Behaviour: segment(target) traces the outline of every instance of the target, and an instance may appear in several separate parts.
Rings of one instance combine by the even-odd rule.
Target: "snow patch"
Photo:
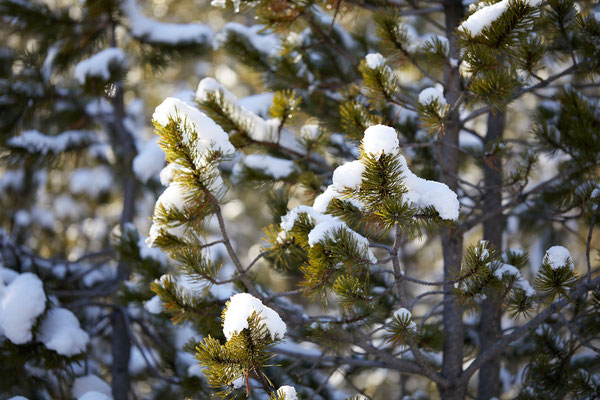
[[[96,375],[91,374],[85,376],[79,377],[75,379],[73,384],[72,391],[72,396],[78,399],[86,393],[92,391],[104,394],[108,396],[111,395],[111,388],[109,385]]]
[[[64,308],[52,308],[46,315],[40,327],[37,337],[48,349],[53,350],[62,355],[71,356],[82,353],[86,348],[89,341],[89,335],[80,328],[80,324],[75,315],[70,311]]]
[[[41,280],[35,275],[31,273],[23,273],[18,276],[1,292],[0,307],[0,329],[9,340],[16,344],[23,344],[30,341],[32,338],[31,330],[36,320],[45,310],[45,306],[46,298]]]
[[[160,22],[149,18],[141,13],[135,0],[126,0],[123,5],[123,10],[129,21],[130,29],[132,35],[137,38],[145,41],[162,44],[171,45],[208,44],[212,39],[212,31],[207,25],[196,23],[183,24],[167,23]]]
[[[268,155],[258,154],[251,154],[244,157],[242,161],[244,165],[253,170],[260,171],[267,175],[272,177],[275,179],[284,179],[296,171],[296,168],[294,162],[290,160],[273,157]]]
[[[231,297],[228,303],[223,323],[223,333],[229,341],[232,336],[239,333],[244,329],[248,329],[248,320],[255,312],[261,320],[261,324],[266,326],[273,340],[277,338],[282,339],[285,335],[287,329],[286,325],[278,314],[272,309],[266,306],[258,299],[247,293],[240,293]]]
[[[281,386],[277,391],[277,396],[283,398],[285,398],[285,400],[298,400],[297,395],[297,393],[294,387],[286,385],[287,386]]]
[[[574,263],[569,251],[569,250],[562,246],[553,246],[546,251],[544,258],[544,262],[549,264],[550,267],[554,270],[564,267],[568,265],[571,270],[575,269],[574,268]]]
[[[144,144],[139,152],[133,160],[132,168],[139,180],[145,183],[149,181],[152,178],[159,175],[165,164],[165,154],[158,144],[158,140],[150,140]]]
[[[98,78],[108,82],[111,76],[111,69],[125,69],[127,60],[127,56],[123,50],[119,48],[112,47],[103,50],[84,60],[78,63],[75,68],[74,73],[75,78],[83,85],[88,77]]]

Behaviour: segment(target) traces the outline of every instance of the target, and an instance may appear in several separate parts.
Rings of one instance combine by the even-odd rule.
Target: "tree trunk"
[[[111,317],[112,327],[112,366],[111,370],[112,376],[112,394],[115,400],[129,400],[129,390],[130,384],[128,367],[130,356],[130,339],[128,333],[128,328],[124,317],[122,313],[119,309],[115,309],[112,313]]]
[[[480,353],[496,342],[501,337],[500,293],[496,296],[489,296],[481,305],[479,332],[479,348]],[[496,157],[485,159],[484,168],[484,186],[483,209],[487,212],[493,213],[502,207],[502,186],[501,160]],[[479,373],[478,400],[488,400],[494,397],[498,397],[500,393],[499,373],[500,369],[500,356],[496,356],[482,365]],[[504,226],[504,217],[501,212],[483,223],[483,238],[496,248],[498,252],[502,252],[502,237]],[[488,117],[488,128],[484,143],[486,148],[502,137],[505,125],[505,112],[490,113]]]
[[[458,381],[462,371],[464,339],[464,332],[462,320],[462,310],[452,293],[454,289],[452,284],[446,284],[444,288],[445,293],[444,298],[443,320],[444,330],[446,336],[443,351],[442,375],[451,385],[445,388],[440,387],[440,397],[445,400],[455,400],[465,398],[466,386],[458,387],[453,384]],[[459,99],[461,91],[460,75],[457,67],[446,65],[444,75],[445,96],[450,108],[439,145],[438,150],[442,181],[455,191],[458,189],[459,153],[458,141],[460,129],[460,118],[457,107],[452,107]],[[451,280],[460,270],[461,265],[463,240],[462,234],[452,227],[442,231],[442,242],[444,265],[444,280]],[[457,46],[456,29],[463,17],[463,11],[462,0],[444,0],[444,6],[446,29],[446,35],[449,40],[449,58],[459,59]]]

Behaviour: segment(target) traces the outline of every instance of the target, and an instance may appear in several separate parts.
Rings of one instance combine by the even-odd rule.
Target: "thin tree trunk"
[[[489,296],[481,305],[479,332],[479,341],[480,353],[496,342],[501,337],[501,325],[499,309],[501,304],[499,296]],[[502,208],[502,194],[501,187],[502,183],[501,166],[501,160],[496,157],[485,159],[484,168],[484,185],[483,210],[494,213]],[[500,356],[498,355],[482,365],[479,373],[478,400],[488,400],[494,397],[498,397],[500,393],[499,373],[500,369]],[[504,217],[500,211],[496,216],[488,219],[483,223],[483,238],[496,248],[498,252],[502,252],[502,237],[504,226]],[[488,128],[484,143],[486,148],[502,137],[505,125],[505,112],[488,113]]]
[[[443,352],[442,375],[451,384],[444,388],[440,387],[440,395],[443,400],[453,400],[464,399],[466,391],[465,385],[456,386],[462,371],[464,339],[464,330],[462,320],[462,310],[452,293],[454,289],[451,284],[444,285],[444,300],[443,321],[445,336]],[[460,119],[457,107],[451,107],[459,99],[461,90],[460,79],[458,68],[447,65],[444,72],[445,97],[451,108],[447,117],[442,137],[440,141],[438,150],[442,181],[455,191],[458,187],[459,158],[458,143],[460,128]],[[461,268],[463,237],[455,228],[447,228],[442,233],[442,245],[444,264],[444,274],[445,280],[449,280],[459,273]],[[444,6],[446,29],[446,35],[449,40],[449,58],[459,59],[455,31],[463,17],[463,11],[462,0],[444,0]]]
[[[120,223],[122,231],[125,225],[133,220],[135,213],[135,202],[137,187],[136,179],[132,169],[132,161],[136,154],[136,146],[132,136],[123,123],[126,116],[122,87],[117,84],[115,95],[112,102],[114,109],[114,128],[119,139],[119,145],[115,150],[119,155],[123,189],[123,206]],[[128,368],[131,346],[128,323],[121,312],[127,312],[127,308],[122,311],[114,310],[111,320],[112,326],[112,350],[113,360],[111,369],[112,377],[112,392],[115,400],[129,400],[130,380]],[[117,278],[119,282],[127,280],[130,274],[130,269],[126,262],[120,261],[117,268]]]

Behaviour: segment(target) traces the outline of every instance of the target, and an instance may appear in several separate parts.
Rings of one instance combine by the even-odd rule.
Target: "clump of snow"
[[[78,399],[82,396],[88,392],[94,392],[101,393],[107,396],[111,396],[111,388],[109,385],[96,375],[91,374],[85,376],[79,377],[74,380],[73,386],[71,392],[73,397]]]
[[[78,131],[76,130],[66,131],[54,136],[49,136],[35,130],[22,131],[21,135],[10,138],[7,142],[8,146],[25,150],[31,153],[40,153],[45,156],[50,153],[57,154],[64,152],[70,147],[77,146],[94,142],[95,138],[95,133],[88,131]]]
[[[548,264],[551,268],[555,270],[564,267],[568,265],[572,271],[574,269],[574,265],[573,260],[568,249],[562,246],[553,246],[546,251],[544,258],[544,262]]]
[[[112,400],[112,397],[109,396],[103,393],[98,392],[94,391],[89,391],[77,399],[78,400]]]
[[[260,154],[249,154],[242,159],[245,166],[253,170],[260,171],[267,175],[272,177],[275,179],[282,179],[287,177],[297,170],[293,161],[274,157],[272,156]]]
[[[265,26],[258,24],[250,26],[246,26],[235,22],[228,22],[223,28],[221,32],[215,39],[216,46],[222,46],[228,39],[228,34],[236,34],[245,37],[250,44],[259,52],[267,56],[276,56],[281,48],[281,44],[278,36],[268,31],[265,32]]]
[[[404,195],[404,199],[412,203],[416,206],[422,209],[433,207],[442,219],[447,220],[458,220],[460,205],[456,193],[451,190],[448,186],[443,183],[424,179],[417,176],[406,166],[404,169],[404,183],[409,192]],[[401,155],[401,160],[406,164],[405,158]]]
[[[459,26],[458,30],[465,33],[468,32],[473,36],[480,35],[484,29],[489,28],[493,22],[497,20],[509,7],[509,0],[501,0],[500,2],[486,6],[478,10],[471,15]]]
[[[315,124],[307,124],[302,127],[300,131],[300,135],[304,138],[310,140],[316,140],[319,136],[321,134],[321,130],[319,126]]]
[[[404,308],[400,308],[394,312],[393,316],[398,318],[401,320],[411,320],[411,321],[408,327],[409,330],[416,331],[417,325],[416,327],[416,323],[412,320],[412,315],[410,311],[408,309]]]
[[[362,146],[365,152],[374,156],[379,157],[382,153],[389,154],[398,154],[399,150],[399,143],[395,129],[384,125],[374,125],[366,129],[364,135],[362,142]]]
[[[494,276],[499,279],[502,280],[504,276],[511,276],[515,277],[515,287],[519,288],[525,291],[526,295],[529,297],[535,296],[536,292],[527,280],[523,278],[519,270],[514,266],[509,264],[501,263],[498,267],[494,272]]]
[[[144,308],[149,312],[152,314],[159,314],[163,312],[164,306],[164,305],[159,296],[154,296],[144,304]]]
[[[436,101],[441,107],[445,109],[447,102],[442,92],[436,88],[432,87],[425,89],[421,91],[418,97],[418,102],[423,105],[431,104]]]
[[[232,154],[235,150],[229,141],[228,135],[210,118],[195,108],[176,98],[169,97],[162,102],[155,110],[152,117],[155,122],[161,125],[165,126],[169,124],[170,120],[177,121],[183,129],[183,144],[194,146],[190,149],[195,156],[195,160],[199,161],[207,150],[218,150],[224,154]]]
[[[74,314],[70,311],[64,308],[52,308],[46,315],[40,327],[37,337],[48,349],[53,350],[62,355],[71,356],[81,353],[85,350],[90,336],[80,328],[79,322]]]
[[[237,378],[230,384],[235,388],[238,389],[244,386],[245,382],[244,378],[245,377],[241,376]]]
[[[277,393],[278,397],[285,398],[285,400],[297,400],[297,393],[294,387],[286,385],[285,386],[281,386],[277,391]]]
[[[174,222],[168,224],[161,221],[160,218],[159,205],[163,207],[166,210],[177,210],[180,212],[184,212],[186,207],[186,188],[181,184],[176,182],[169,185],[157,199],[155,207],[155,212],[152,225],[146,242],[148,246],[152,246],[156,240],[160,233],[161,229],[176,237],[181,237],[185,232],[185,224],[174,221]]]
[[[247,293],[240,293],[231,297],[228,303],[223,322],[223,333],[229,341],[232,336],[239,333],[244,329],[248,329],[248,320],[254,312],[261,320],[261,324],[266,326],[273,340],[277,338],[282,339],[285,334],[287,329],[286,325],[276,311],[266,306],[258,299]]]
[[[78,63],[75,68],[74,73],[75,78],[83,85],[88,77],[99,78],[106,82],[111,76],[111,68],[116,69],[124,69],[127,59],[125,52],[121,49],[112,47],[103,50],[84,60]]]
[[[132,166],[135,174],[139,180],[145,183],[149,181],[152,178],[159,175],[165,164],[165,154],[158,144],[158,140],[150,140],[143,145],[139,152],[133,160]]]
[[[160,22],[149,18],[145,16],[139,11],[138,6],[135,0],[126,0],[123,5],[123,10],[128,19],[131,33],[136,38],[146,41],[160,44],[173,45],[206,44],[210,43],[212,39],[212,31],[207,25],[196,23],[183,24],[167,23]]]
[[[502,0],[497,3],[481,7],[467,18],[459,27],[458,30],[464,33],[468,33],[473,37],[481,34],[485,29],[490,27],[503,13],[507,11],[510,5],[510,0]],[[541,0],[528,0],[527,3],[532,7],[536,7],[541,4]]]
[[[361,186],[362,180],[362,175],[365,170],[365,165],[359,159],[354,161],[345,163],[334,170],[332,180],[334,189],[340,192],[347,188],[355,189]]]
[[[451,220],[457,220],[459,213],[459,203],[456,194],[444,184],[439,182],[431,181],[416,176],[408,167],[404,156],[400,154],[399,147],[399,143],[396,132],[393,128],[381,125],[375,125],[366,129],[362,144],[364,152],[378,157],[383,153],[397,155],[402,165],[402,169],[404,178],[404,184],[409,191],[404,196],[405,201],[407,201],[422,209],[433,207],[442,219]],[[352,183],[358,182],[357,174],[355,173]],[[325,203],[326,198],[322,198],[322,203]],[[320,201],[318,206],[323,206]]]
[[[351,197],[347,198],[333,185],[329,185],[325,191],[321,194],[315,198],[313,205],[314,210],[320,213],[325,213],[328,206],[331,201],[335,198],[344,201],[348,202],[360,210],[364,209],[364,204],[357,200]]]
[[[73,171],[70,178],[69,187],[72,193],[77,194],[86,194],[93,198],[97,198],[100,194],[108,192],[114,184],[113,177],[109,168],[105,166],[99,166],[92,168],[80,168]]]
[[[379,53],[369,53],[365,58],[367,66],[371,69],[375,69],[379,67],[385,66],[385,58]]]
[[[29,400],[25,397],[21,396],[15,396],[8,399],[9,400]]]
[[[298,206],[287,213],[281,220],[281,226],[283,230],[288,231],[292,229],[298,217],[303,213],[314,219],[315,226],[308,235],[308,244],[312,247],[317,243],[321,242],[338,230],[343,229],[352,235],[368,258],[370,262],[375,263],[377,260],[369,247],[369,243],[367,239],[348,227],[346,223],[342,221],[337,217],[322,213],[309,206]]]
[[[23,273],[14,279],[3,291],[0,301],[0,329],[9,340],[16,344],[24,344],[32,339],[32,335],[31,330],[36,320],[45,310],[45,306],[46,298],[41,280],[35,275],[31,273]]]

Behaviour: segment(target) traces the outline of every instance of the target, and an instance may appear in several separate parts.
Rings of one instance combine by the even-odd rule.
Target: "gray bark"
[[[439,387],[440,395],[443,400],[465,399],[466,385],[457,385],[462,371],[464,339],[464,330],[462,320],[462,310],[452,293],[454,289],[451,283],[444,286],[445,293],[444,298],[443,323],[446,336],[443,352],[442,375],[449,383],[449,387]],[[458,187],[459,158],[458,141],[460,129],[460,119],[457,107],[451,106],[459,100],[461,90],[459,70],[447,65],[444,72],[445,97],[451,108],[447,117],[442,137],[440,141],[438,150],[442,181],[455,191]],[[452,227],[442,231],[442,242],[445,280],[451,280],[456,273],[460,273],[463,240],[462,234]],[[446,27],[446,35],[449,40],[449,57],[458,59],[456,29],[462,20],[464,11],[461,0],[445,0],[443,4],[444,8]]]
[[[501,316],[499,309],[501,305],[500,294],[494,296],[490,296],[481,304],[479,332],[480,352],[484,351],[501,338]],[[502,209],[502,186],[501,161],[498,157],[485,159],[484,168],[484,185],[483,210],[494,213]],[[499,354],[483,364],[479,373],[478,394],[478,400],[487,400],[493,397],[498,397],[500,392],[499,372],[500,368],[500,356]],[[496,248],[498,252],[502,252],[502,238],[504,226],[504,217],[500,211],[495,216],[483,222],[483,238]],[[502,137],[505,125],[505,112],[495,112],[488,115],[488,129],[484,142],[486,147]]]

